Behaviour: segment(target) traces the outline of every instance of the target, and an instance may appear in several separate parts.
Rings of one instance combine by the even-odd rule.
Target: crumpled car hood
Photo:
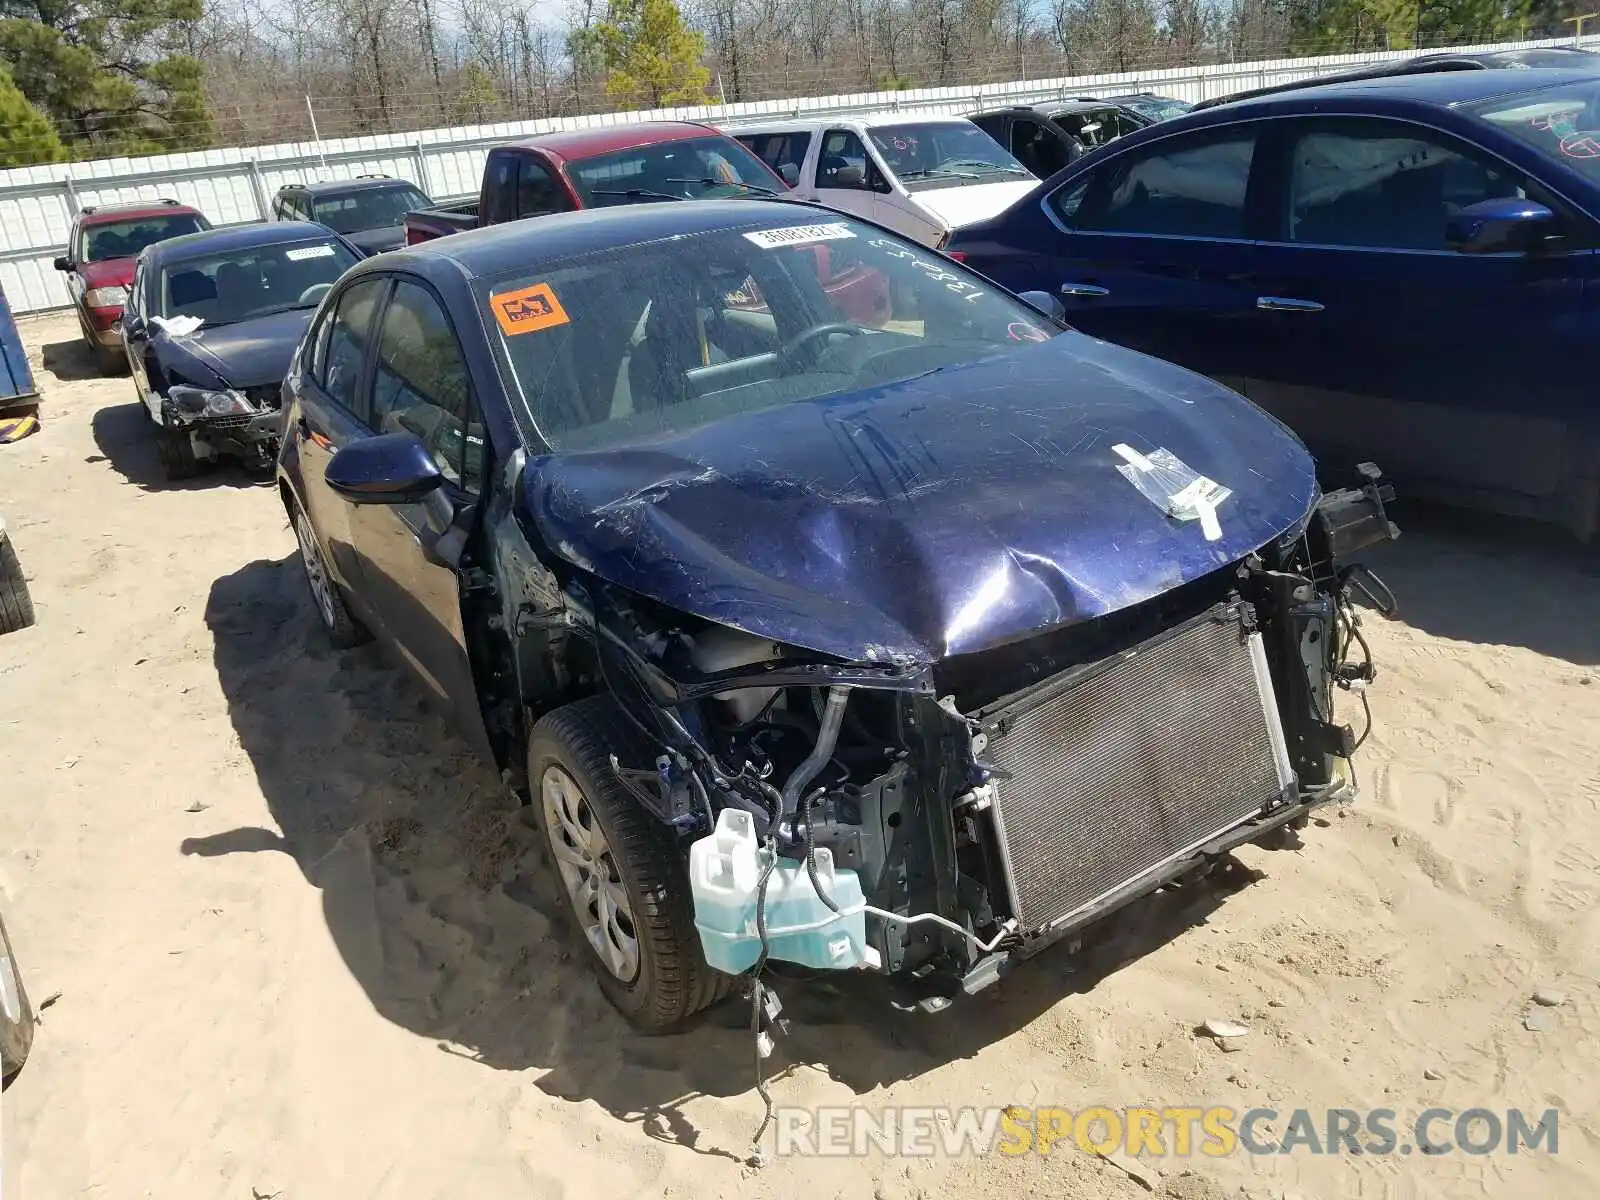
[[[248,388],[281,382],[314,310],[296,309],[226,325],[202,327],[193,334],[175,335],[165,332],[157,332],[151,341],[168,376],[186,380],[201,386],[213,385],[211,377],[225,386]]]
[[[542,456],[525,473],[524,505],[549,547],[583,570],[682,611],[761,636],[854,661],[929,663],[1105,615],[1155,596],[1244,556],[1301,521],[1317,496],[1313,462],[1298,439],[1273,418],[1211,381],[1166,363],[1071,332],[1039,344],[904,382],[735,416],[680,434],[602,451]],[[1198,522],[1170,518],[1118,472],[1120,442],[1143,454],[1165,447],[1190,467],[1233,491],[1218,509],[1221,538],[1207,541]]]

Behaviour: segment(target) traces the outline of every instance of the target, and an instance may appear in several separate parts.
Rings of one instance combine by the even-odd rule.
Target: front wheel
[[[296,507],[292,514],[292,523],[299,547],[304,571],[315,608],[331,643],[338,649],[350,648],[369,639],[370,633],[350,612],[336,583],[328,569],[314,531],[304,511]]]
[[[610,696],[596,696],[556,709],[538,722],[529,741],[528,774],[550,871],[562,895],[561,908],[607,999],[637,1028],[648,1033],[670,1032],[732,991],[734,979],[706,965],[695,928],[686,867],[672,833],[632,798],[610,767],[610,754],[636,759],[647,753]]]
[[[192,478],[199,473],[198,461],[194,451],[192,437],[188,430],[169,423],[164,423],[159,433],[161,457],[166,476],[169,481],[179,481]]]
[[[29,1054],[34,1036],[35,1014],[22,983],[3,920],[0,920],[0,1081],[7,1085],[22,1068]]]
[[[35,616],[29,589],[9,537],[0,536],[0,634],[17,631],[34,624]]]

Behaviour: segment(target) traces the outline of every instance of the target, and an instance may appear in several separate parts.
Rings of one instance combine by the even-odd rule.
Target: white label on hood
[[[330,245],[323,244],[310,246],[290,248],[285,253],[286,258],[291,261],[300,261],[317,258],[328,257],[333,257],[335,253],[334,248]]]
[[[1232,494],[1231,490],[1194,471],[1164,447],[1145,456],[1124,443],[1112,446],[1112,451],[1125,461],[1117,469],[1138,491],[1170,517],[1179,520],[1198,520],[1205,538],[1214,541],[1221,538],[1222,532],[1216,509]]]
[[[747,232],[743,236],[757,246],[768,249],[780,248],[786,246],[852,238],[856,236],[847,226],[841,223],[805,225]]]
[[[184,336],[192,334],[199,330],[205,322],[202,317],[185,314],[170,317],[152,316],[149,321],[159,329],[173,336]]]

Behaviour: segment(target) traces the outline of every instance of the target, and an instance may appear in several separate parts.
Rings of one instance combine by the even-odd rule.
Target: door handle
[[[1269,296],[1257,297],[1256,306],[1259,310],[1286,312],[1314,313],[1323,311],[1324,307],[1321,303],[1309,300],[1285,297]]]
[[[1060,293],[1065,296],[1086,297],[1091,298],[1109,296],[1109,289],[1096,285],[1083,283],[1065,282],[1060,287]]]

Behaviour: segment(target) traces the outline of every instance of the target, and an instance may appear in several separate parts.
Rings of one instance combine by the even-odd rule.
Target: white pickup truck
[[[944,113],[890,112],[870,115],[775,119],[724,125],[723,130],[751,149],[792,186],[795,196],[874,221],[933,248],[940,248],[955,228],[996,215],[1033,189],[1039,180],[1010,153],[970,121]]]

